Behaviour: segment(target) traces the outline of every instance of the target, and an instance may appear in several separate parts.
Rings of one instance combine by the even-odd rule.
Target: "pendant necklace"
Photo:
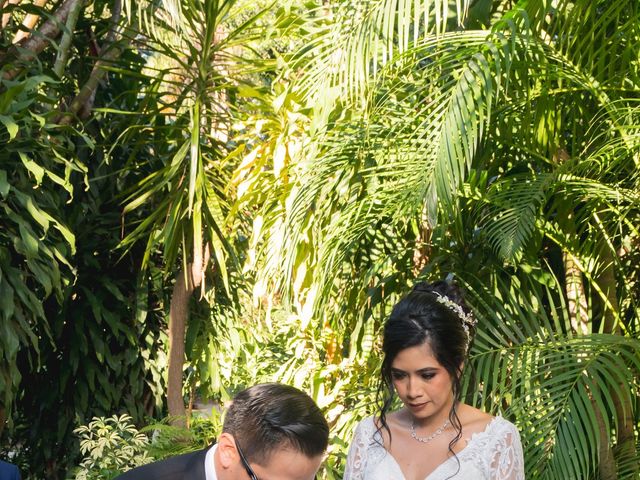
[[[412,438],[419,442],[424,443],[428,443],[438,436],[442,434],[450,423],[448,418],[441,427],[431,434],[425,437],[418,437],[415,428],[415,423],[413,420],[410,425],[410,433]]]

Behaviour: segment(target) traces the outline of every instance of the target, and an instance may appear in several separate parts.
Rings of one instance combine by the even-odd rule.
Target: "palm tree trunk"
[[[572,332],[579,335],[584,335],[589,334],[592,330],[588,313],[588,300],[584,288],[582,273],[573,255],[570,251],[562,250],[565,280],[565,293],[567,300],[567,305]],[[577,238],[577,229],[574,221],[575,215],[573,208],[570,202],[560,202],[558,208],[559,217],[565,219],[563,223],[563,228],[569,237]],[[561,162],[568,160],[569,156],[565,149],[558,149],[554,160]]]
[[[169,414],[173,423],[184,425],[185,410],[182,392],[183,370],[185,347],[184,343],[188,313],[189,300],[196,287],[190,274],[183,270],[178,274],[171,296],[169,320],[169,343],[167,393],[167,401]],[[188,267],[187,271],[192,270]]]
[[[195,289],[203,284],[204,271],[210,257],[208,245],[206,245],[204,255],[194,255],[194,262],[188,265],[186,271],[182,270],[178,275],[173,290],[170,304],[169,325],[169,343],[167,393],[167,405],[172,424],[182,426],[186,425],[186,413],[183,395],[183,368],[185,357],[185,336],[189,312],[189,301]]]
[[[586,308],[587,302],[581,273],[572,255],[567,252],[563,252],[563,258],[565,270],[565,292],[567,297],[570,322],[573,332],[579,335],[589,334],[590,326]],[[596,416],[599,433],[599,472],[601,480],[617,480],[617,472],[615,459],[610,441],[610,433],[607,428],[599,406],[594,397],[601,395],[596,389],[590,394],[591,403]]]
[[[575,334],[582,335],[589,334],[592,329],[587,313],[587,300],[582,279],[582,274],[571,252],[563,251],[563,258],[565,277],[565,293],[567,298],[570,322],[572,330]],[[614,454],[610,440],[611,436],[603,417],[600,407],[595,398],[602,395],[596,388],[590,396],[592,406],[596,416],[599,434],[599,459],[598,466],[601,480],[617,480],[617,471]],[[568,202],[561,202],[559,209],[559,215],[566,220],[563,226],[565,231],[571,236],[576,237],[577,235],[573,209]],[[563,149],[560,153],[560,159],[569,158]]]
[[[594,410],[599,430],[600,443],[598,448],[599,458],[598,468],[599,472],[599,478],[603,480],[617,480],[617,469],[612,447],[609,441],[609,433],[606,427],[602,413],[602,412],[592,396],[591,402],[594,407]],[[600,395],[597,389],[593,395]]]
[[[564,252],[563,257],[565,265],[565,288],[567,297],[570,320],[573,332],[580,335],[585,335],[589,333],[589,321],[586,312],[587,301],[582,280],[582,275],[570,253]],[[615,458],[610,440],[610,435],[598,404],[593,396],[601,396],[597,389],[590,396],[598,425],[599,435],[599,472],[601,480],[617,480],[617,472]]]
[[[413,267],[412,269],[414,276],[418,276],[422,271],[428,262],[430,255],[430,243],[432,231],[428,218],[427,209],[425,206],[421,213],[421,226],[418,239],[414,248],[413,259]]]
[[[572,331],[577,334],[584,335],[590,333],[590,324],[587,309],[587,300],[582,279],[582,273],[578,267],[573,256],[567,252],[563,252],[563,259],[565,270],[565,290],[567,298],[569,315]]]
[[[624,385],[620,385],[619,391],[622,396],[613,391],[611,393],[617,418],[617,456],[619,460],[634,458],[636,454],[635,439],[634,435],[633,402],[629,389]],[[619,305],[617,296],[613,254],[609,248],[602,248],[601,257],[607,265],[598,279],[598,283],[611,308],[605,308],[603,333],[609,333],[621,336],[622,332],[619,321],[615,317],[614,312],[619,312]],[[636,466],[633,472],[638,473],[640,467]],[[617,475],[612,477],[601,477],[616,479]]]

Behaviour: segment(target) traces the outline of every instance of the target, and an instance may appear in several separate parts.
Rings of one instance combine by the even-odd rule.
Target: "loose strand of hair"
[[[384,448],[384,445],[382,433],[382,429],[386,430],[389,437],[389,447],[392,439],[391,431],[386,420],[386,414],[392,406],[394,397],[393,392],[393,387],[386,378],[379,383],[376,396],[376,400],[379,406],[378,415],[378,421],[376,422],[376,431],[374,435],[374,441]]]
[[[456,431],[456,434],[453,438],[448,445],[448,450],[453,456],[456,460],[457,464],[457,469],[455,473],[451,476],[446,479],[447,480],[454,477],[459,473],[461,466],[460,461],[455,452],[453,448],[462,437],[462,426],[460,420],[458,416],[456,407],[458,403],[457,400],[454,400],[454,404],[449,414],[449,421]]]

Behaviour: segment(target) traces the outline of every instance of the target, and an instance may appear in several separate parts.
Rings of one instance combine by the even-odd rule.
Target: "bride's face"
[[[421,345],[410,347],[400,351],[391,363],[391,376],[396,392],[411,415],[418,420],[426,420],[433,416],[443,418],[447,417],[453,403],[452,380],[448,372],[436,359],[427,341]]]

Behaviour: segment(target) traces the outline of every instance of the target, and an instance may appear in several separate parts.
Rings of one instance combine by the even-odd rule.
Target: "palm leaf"
[[[450,29],[449,18],[451,11],[450,2],[445,0],[428,2],[405,0],[374,0],[376,1],[339,2],[330,11],[321,10],[310,18],[308,28],[317,30],[311,43],[306,45],[292,61],[293,71],[304,64],[306,76],[299,86],[307,96],[322,102],[322,92],[337,84],[341,96],[349,96],[362,100],[367,91],[367,85],[371,78],[375,78],[379,69],[409,49],[411,45],[431,34],[441,34]],[[469,8],[469,1],[456,2],[455,15],[459,23],[463,21]]]
[[[436,191],[447,198],[458,187],[469,159],[473,156],[483,130],[491,117],[491,104],[500,93],[500,82],[492,79],[509,73],[509,53],[515,45],[501,34],[491,35],[487,32],[469,32],[433,38],[416,47],[381,72],[378,90],[384,94],[372,98],[369,118],[382,118],[384,123],[369,123],[364,130],[359,122],[328,133],[308,149],[324,153],[300,174],[301,184],[292,190],[285,221],[287,234],[284,243],[285,252],[294,252],[308,227],[306,220],[310,205],[332,205],[317,212],[315,221],[322,225],[323,236],[318,257],[322,259],[315,276],[326,297],[333,289],[331,280],[368,229],[382,218],[390,225],[403,225],[406,219],[420,213]],[[283,268],[280,275],[268,274],[283,279],[279,284],[286,289],[293,272],[295,255],[284,253],[287,263],[269,262]],[[418,76],[422,80],[407,92],[406,88]],[[403,75],[408,75],[406,83],[396,80]],[[281,254],[274,249],[268,256]]]
[[[479,323],[472,354],[472,362],[477,383],[468,385],[476,400],[489,411],[500,412],[515,420],[521,432],[526,457],[527,475],[533,478],[584,478],[597,471],[599,458],[598,447],[602,441],[613,442],[619,420],[614,409],[617,399],[637,395],[638,385],[633,382],[640,371],[640,342],[636,339],[597,334],[576,337],[569,333],[553,332],[548,306],[557,293],[553,290],[537,287],[532,282],[507,284],[500,280],[495,288],[502,292],[510,292],[508,296],[496,297],[494,292],[472,280],[465,284],[476,307]],[[563,302],[555,300],[556,313],[567,312]],[[608,434],[607,439],[601,438],[601,423]]]

